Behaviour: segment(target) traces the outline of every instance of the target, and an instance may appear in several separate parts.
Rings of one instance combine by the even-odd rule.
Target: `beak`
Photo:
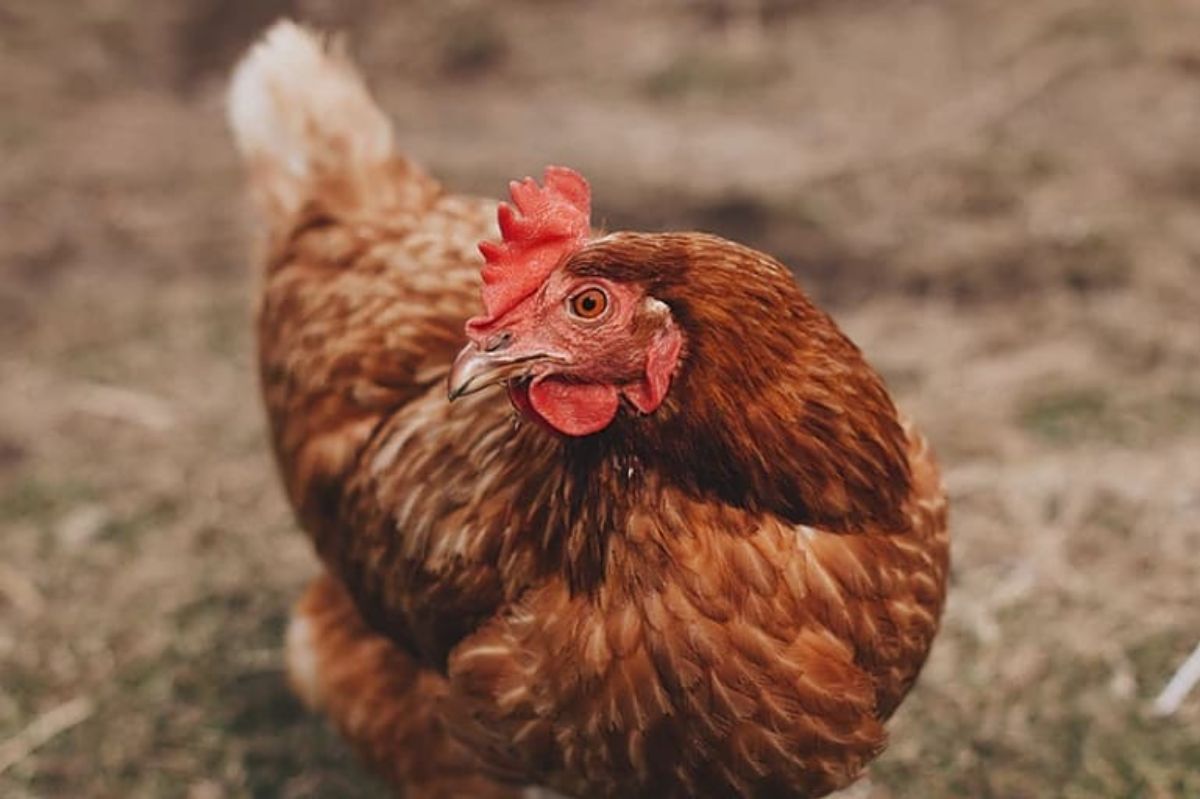
[[[493,385],[527,375],[533,363],[551,357],[545,353],[522,354],[509,352],[503,349],[490,352],[483,351],[476,343],[468,343],[460,352],[454,362],[448,378],[448,396],[451,401]]]

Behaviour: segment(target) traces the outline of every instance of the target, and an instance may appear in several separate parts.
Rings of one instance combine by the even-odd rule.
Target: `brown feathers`
[[[768,256],[706,234],[620,234],[604,238],[572,259],[566,268],[582,275],[606,276],[644,283],[651,295],[667,304],[684,331],[688,350],[674,387],[660,411],[612,435],[626,437],[640,458],[694,490],[749,509],[775,512],[792,522],[846,529],[869,522],[900,530],[907,525],[900,508],[911,487],[904,437],[893,406],[878,376],[866,365],[859,350],[801,293],[789,271]]]
[[[313,708],[325,711],[356,746],[362,758],[383,775],[406,786],[405,795],[411,799],[459,799],[467,796],[480,799],[515,799],[522,794],[519,789],[498,784],[478,774],[479,764],[471,753],[446,735],[438,704],[448,689],[443,676],[420,667],[412,658],[364,625],[346,591],[335,579],[327,575],[315,581],[297,605],[288,637],[289,672],[298,691]]]
[[[259,322],[263,392],[284,485],[327,570],[297,611],[302,624],[292,668],[299,691],[324,710],[377,768],[413,795],[509,795],[507,783],[544,785],[578,797],[817,796],[850,782],[885,743],[884,722],[915,680],[936,632],[944,596],[948,551],[944,497],[924,438],[900,420],[882,384],[855,346],[805,297],[784,267],[762,253],[703,234],[614,234],[588,244],[565,264],[569,273],[639,286],[671,313],[684,341],[665,401],[648,415],[626,406],[600,434],[563,438],[518,418],[502,390],[487,390],[448,404],[443,386],[467,318],[478,312],[479,240],[494,236],[494,202],[452,196],[390,150],[346,139],[358,135],[321,111],[343,98],[361,119],[376,119],[352,71],[297,28],[268,39],[239,75],[242,95],[280,98],[262,120],[242,106],[234,115],[260,197],[273,198],[269,256]],[[309,81],[320,75],[315,99],[291,81],[287,67],[299,51]],[[278,144],[271,129],[297,134]]]

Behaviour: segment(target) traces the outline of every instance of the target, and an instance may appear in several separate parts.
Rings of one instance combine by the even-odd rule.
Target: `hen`
[[[819,796],[851,782],[885,744],[884,723],[913,683],[934,638],[944,598],[948,553],[945,499],[927,442],[896,411],[880,379],[833,321],[809,301],[787,269],[765,254],[706,234],[592,233],[586,181],[569,169],[549,168],[542,187],[530,180],[510,186],[514,206],[499,205],[500,242],[476,244],[496,237],[496,202],[453,195],[393,149],[391,128],[345,57],[299,26],[280,22],[237,69],[230,93],[230,121],[267,224],[265,279],[258,324],[262,388],[285,490],[326,569],[297,606],[288,639],[289,673],[300,696],[325,712],[372,765],[411,797],[518,796],[530,784],[578,797]]]

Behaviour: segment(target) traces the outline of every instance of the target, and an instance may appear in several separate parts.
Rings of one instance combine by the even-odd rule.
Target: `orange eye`
[[[602,289],[593,287],[581,292],[570,299],[569,306],[572,313],[579,318],[586,320],[594,320],[603,314],[608,305],[608,297]]]

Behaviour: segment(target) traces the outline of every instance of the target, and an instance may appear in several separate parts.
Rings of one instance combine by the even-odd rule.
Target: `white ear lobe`
[[[660,300],[652,297],[646,297],[644,303],[647,314],[657,319],[663,320],[670,317],[670,309],[668,305]]]

